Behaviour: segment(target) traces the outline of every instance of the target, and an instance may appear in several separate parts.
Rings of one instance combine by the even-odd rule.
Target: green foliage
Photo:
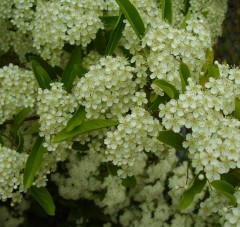
[[[116,120],[100,119],[93,119],[95,120],[91,120],[85,121],[80,125],[76,127],[73,130],[69,131],[65,130],[67,129],[63,129],[59,134],[58,133],[54,139],[54,141],[55,143],[63,141],[68,139],[73,138],[84,133],[99,129],[107,127],[115,126],[119,124],[120,123]]]
[[[44,187],[39,188],[35,187],[31,187],[30,192],[31,196],[39,203],[46,212],[49,215],[54,216],[55,214],[55,205],[53,200],[50,194],[46,188]]]
[[[119,17],[117,16],[103,16],[101,17],[100,17],[102,22],[103,22],[105,30],[111,30],[116,26],[117,22],[119,19]]]
[[[185,140],[183,136],[182,136],[178,133],[176,133],[171,130],[167,130],[165,131],[161,131],[158,136],[158,140],[164,143],[165,144],[169,145],[173,147],[178,151],[186,151],[186,150],[182,145],[182,144],[184,141]]]
[[[162,18],[167,20],[171,25],[172,22],[172,16],[173,18],[172,11],[172,0],[161,0],[162,17]]]
[[[145,34],[145,27],[140,15],[137,10],[132,3],[128,0],[115,0],[119,6],[122,12],[131,25],[137,35],[139,39],[143,39],[142,38]]]
[[[35,175],[42,163],[42,158],[44,154],[47,150],[45,147],[43,147],[44,138],[42,137],[38,137],[33,147],[31,152],[28,157],[24,171],[23,183],[25,188],[27,189],[31,187],[34,180]]]
[[[233,206],[236,206],[237,202],[235,196],[233,194],[235,193],[235,189],[232,185],[225,181],[221,180],[214,180],[216,181],[212,181],[211,184],[214,188],[215,189],[220,193],[224,195],[228,198],[229,198]]]
[[[81,47],[79,46],[77,46],[72,52],[70,59],[68,62],[66,67],[64,71],[63,70],[62,79],[61,81],[64,85],[65,89],[69,92],[71,91],[73,84],[74,81],[77,76],[77,72],[76,68],[81,67],[82,58]]]
[[[125,178],[122,180],[122,184],[124,187],[133,188],[135,187],[137,183],[135,177],[134,176],[130,176],[130,177]]]
[[[188,11],[184,18],[183,23],[182,21],[181,28],[184,29],[185,29],[187,25],[187,21],[191,18],[191,13],[192,12]]]
[[[179,92],[173,85],[166,81],[161,79],[156,79],[152,82],[155,84],[159,87],[172,99],[178,99],[179,97]]]
[[[189,68],[188,68],[187,64],[186,64],[182,62],[180,64],[180,70],[179,68],[181,81],[182,87],[182,91],[184,92],[186,91],[186,87],[188,84],[188,80],[187,82],[188,78],[190,78],[191,77]]]
[[[240,120],[240,100],[237,96],[235,99],[235,106],[234,117],[239,120]]]
[[[190,6],[190,0],[184,0],[184,15],[187,15],[189,11],[190,12],[189,10]]]
[[[117,45],[119,41],[122,36],[122,33],[124,29],[125,25],[125,23],[123,21],[125,18],[123,13],[120,13],[118,20],[115,27],[114,28],[111,34],[110,39],[107,46],[105,54],[107,55],[111,55],[114,51],[117,46]]]
[[[78,126],[82,124],[83,120],[85,119],[86,113],[85,108],[84,106],[80,106],[75,112],[73,116],[68,122],[65,128],[65,129],[67,132],[71,131]]]
[[[36,55],[28,55],[27,58],[28,60],[33,61],[33,60],[37,62],[43,69],[44,67],[44,69],[48,74],[52,81],[57,80],[58,78],[58,74],[56,69],[51,66],[48,62],[44,60],[40,57]]]
[[[180,210],[186,209],[192,202],[194,199],[194,197],[202,191],[206,183],[206,179],[205,178],[202,180],[199,179],[199,175],[197,176],[195,176],[190,183],[189,187],[188,188],[183,194],[179,205],[178,208]]]
[[[24,122],[25,119],[29,114],[31,110],[31,108],[29,107],[27,107],[23,109],[14,117],[14,121],[11,128],[11,133],[14,139],[15,138],[16,138],[20,128]]]
[[[239,169],[234,169],[227,173],[222,175],[222,180],[230,184],[234,187],[239,187],[240,185],[240,173]]]
[[[50,89],[50,83],[52,83],[52,81],[48,73],[43,67],[40,63],[35,60],[31,60],[32,64],[32,68],[36,79],[40,88],[45,89]]]

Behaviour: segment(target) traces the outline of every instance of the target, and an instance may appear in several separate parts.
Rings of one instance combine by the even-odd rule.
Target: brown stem
[[[24,121],[28,121],[37,120],[41,117],[38,115],[34,115],[36,116],[31,116],[24,119]],[[14,120],[12,119],[10,120],[6,120],[3,124],[3,125],[12,124],[14,123]]]

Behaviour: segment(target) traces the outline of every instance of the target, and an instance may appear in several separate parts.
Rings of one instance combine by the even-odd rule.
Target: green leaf
[[[208,68],[208,78],[211,77],[215,78],[216,79],[220,78],[220,74],[219,69],[217,65],[210,65]]]
[[[188,15],[186,14],[191,11],[189,9],[190,7],[190,0],[184,0],[184,15]]]
[[[181,25],[181,29],[185,29],[187,25],[187,21],[191,18],[191,13],[192,12],[188,11]]]
[[[85,119],[86,113],[85,108],[84,106],[80,106],[76,112],[75,112],[73,116],[68,122],[65,128],[65,129],[67,132],[71,131],[78,126],[82,124],[83,120]]]
[[[133,188],[135,187],[137,183],[135,177],[133,176],[129,177],[128,177],[124,179],[122,179],[122,183],[121,183],[124,187]]]
[[[12,134],[15,139],[18,133],[19,129],[23,123],[25,119],[29,114],[31,110],[31,109],[32,108],[28,107],[23,109],[14,117],[14,121],[13,124],[11,128],[11,134]]]
[[[45,69],[52,81],[57,80],[58,77],[57,74],[56,70],[50,65],[49,66],[48,62],[44,60],[40,57],[36,55],[30,55],[26,57],[28,58],[27,59],[31,61],[33,60],[37,62],[38,62],[39,65],[41,65],[41,67]]]
[[[184,92],[186,91],[186,87],[188,84],[188,80],[187,82],[188,78],[192,75],[190,75],[190,71],[188,67],[185,63],[181,62],[180,65],[180,75],[182,87],[182,91]]]
[[[161,131],[158,136],[158,140],[164,143],[173,147],[178,151],[186,151],[186,150],[182,145],[182,144],[184,141],[185,140],[183,136],[182,136],[178,133],[176,133],[171,130],[167,130],[165,131]]]
[[[122,36],[122,33],[124,29],[125,25],[124,21],[123,23],[124,18],[125,18],[123,13],[120,13],[117,23],[112,32],[107,46],[105,54],[108,55],[112,55],[112,54],[117,46],[117,45],[119,41]]]
[[[156,79],[152,82],[161,88],[171,99],[178,99],[179,95],[179,91],[171,84],[164,80],[160,79]]]
[[[200,193],[203,189],[206,183],[206,179],[201,180],[199,179],[199,175],[197,176],[195,176],[191,182],[189,187],[183,194],[179,205],[178,208],[180,210],[186,209],[192,202],[193,201],[196,194]]]
[[[100,55],[104,55],[105,54],[106,46],[106,41],[105,34],[104,30],[100,29],[99,29],[96,35],[96,37],[93,42],[94,42],[94,44],[95,48]]]
[[[24,171],[23,182],[25,189],[30,188],[34,180],[35,175],[42,163],[42,158],[44,154],[47,150],[45,147],[43,147],[44,138],[42,137],[38,137],[33,147],[31,152],[28,157]]]
[[[240,171],[239,171],[240,169],[236,169],[232,170],[232,171],[222,175],[221,178],[222,176],[222,180],[224,180],[224,181],[229,183],[230,184],[235,187],[239,187],[240,185]]]
[[[80,66],[82,61],[82,57],[81,48],[80,46],[77,46],[73,51],[65,69],[62,75],[62,80],[61,80],[64,85],[65,89],[69,92],[71,91],[73,83],[77,75],[75,68],[76,67]]]
[[[99,129],[107,127],[115,126],[119,124],[119,122],[115,120],[101,119],[95,119],[93,120],[89,120],[84,122],[79,126],[75,127],[73,130],[68,132],[64,129],[58,134],[56,136],[54,139],[55,144],[56,143],[59,142],[75,137],[84,133]]]
[[[214,180],[216,181],[212,181],[211,184],[218,192],[224,195],[230,199],[234,207],[235,205],[236,207],[237,202],[235,196],[233,195],[235,192],[235,188],[230,184],[225,181],[221,180]]]
[[[39,203],[46,212],[49,215],[54,216],[55,214],[55,205],[53,200],[50,194],[46,188],[44,187],[39,188],[35,187],[31,187],[30,192],[30,193],[35,200]]]
[[[19,153],[21,153],[23,151],[24,145],[24,138],[21,132],[19,130],[16,136],[16,138],[17,150],[15,150]]]
[[[239,120],[240,120],[240,98],[236,97],[235,100],[235,106],[234,117]]]
[[[48,89],[50,88],[50,84],[52,81],[49,76],[47,72],[37,61],[33,60],[31,61],[32,63],[32,68],[36,79],[40,88],[44,89]]]
[[[170,23],[172,23],[172,0],[161,0],[162,17],[162,18],[167,20]]]
[[[157,96],[157,98],[152,101],[152,102],[148,104],[147,108],[150,113],[153,112],[158,112],[159,110],[159,106],[161,103],[165,104],[166,102],[170,100],[168,96],[166,94],[163,96]]]
[[[119,167],[111,163],[107,163],[106,165],[109,173],[110,174],[113,176],[117,176],[117,172],[119,168]]]
[[[130,52],[130,51],[126,49],[122,46],[119,46],[118,49],[120,49],[123,55],[130,61],[131,60],[133,56]]]
[[[82,67],[84,66],[77,66],[75,65],[74,69],[75,67],[75,71],[78,77],[79,78],[83,77],[88,71],[84,68]]]
[[[132,3],[128,0],[115,0],[119,6],[121,11],[122,11],[124,15],[129,22],[132,27],[139,38],[140,40],[145,34],[145,27],[143,22],[137,10]]]
[[[40,125],[39,121],[37,121],[33,123],[26,129],[27,130],[22,133],[25,135],[31,135],[31,134],[39,132]]]
[[[109,30],[113,29],[115,26],[119,18],[118,16],[104,16],[100,17],[100,18],[104,25],[104,29]]]

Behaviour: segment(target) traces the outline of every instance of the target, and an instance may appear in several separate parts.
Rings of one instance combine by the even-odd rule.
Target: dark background
[[[228,5],[228,11],[225,19],[223,25],[223,33],[222,37],[219,38],[218,42],[215,46],[215,59],[219,61],[220,63],[226,60],[229,65],[235,65],[240,66],[240,0],[229,0]]]

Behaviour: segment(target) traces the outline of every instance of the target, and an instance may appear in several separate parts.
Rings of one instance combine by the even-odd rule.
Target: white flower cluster
[[[42,57],[46,59],[50,59],[53,57],[52,61],[54,62],[54,56],[57,61],[57,55],[60,54],[61,50],[66,42],[72,45],[80,45],[85,46],[90,43],[91,40],[95,38],[98,30],[104,27],[99,17],[102,15],[102,10],[104,6],[104,1],[100,0],[96,2],[91,0],[78,1],[74,0],[73,1],[65,0],[54,0],[50,1],[38,2],[35,15],[35,19],[33,23],[33,31],[32,31],[34,42],[34,46],[40,53]],[[56,55],[52,56],[54,52]]]
[[[83,198],[90,199],[92,195],[92,192],[99,190],[101,187],[101,181],[95,178],[99,173],[99,167],[101,163],[102,158],[100,154],[96,153],[91,147],[87,152],[87,154],[80,159],[76,152],[72,151],[68,158],[68,162],[66,166],[68,170],[68,177],[64,177],[57,173],[52,176],[52,180],[58,184],[59,192],[62,197],[66,199],[71,199],[75,200]]]
[[[67,93],[67,91],[63,89],[63,84],[59,82],[55,82],[50,84],[51,90],[38,88],[37,105],[37,113],[40,117],[39,124],[40,122],[40,132],[39,134],[41,137],[45,137],[45,142],[43,145],[50,151],[54,151],[58,150],[59,155],[64,148],[68,148],[69,146],[68,142],[56,143],[52,142],[54,136],[62,130],[66,125],[68,121],[72,116],[72,114],[75,110],[77,108],[77,104],[75,100],[73,95]]]
[[[145,93],[140,91],[135,93],[136,85],[133,81],[134,74],[134,68],[129,66],[127,61],[124,57],[119,57],[113,58],[109,56],[100,59],[99,64],[91,66],[89,72],[85,74],[85,76],[80,79],[73,91],[73,93],[78,101],[86,107],[87,118],[98,118],[102,116],[106,116],[108,118],[119,116],[129,111],[130,108],[136,105],[141,105],[147,102]]]
[[[190,78],[186,93],[179,96],[179,100],[172,100],[165,105],[160,104],[159,109],[160,110],[159,115],[163,119],[162,123],[166,129],[172,129],[176,132],[180,132],[180,128],[184,126],[192,131],[186,135],[186,140],[183,144],[189,151],[189,157],[192,161],[192,165],[196,170],[197,173],[204,169],[209,180],[220,179],[220,174],[226,173],[231,169],[240,167],[239,163],[240,155],[238,151],[240,147],[238,136],[240,132],[240,122],[230,116],[226,116],[233,113],[235,102],[234,103],[235,97],[240,96],[240,87],[231,80],[226,78],[220,78],[218,79],[210,78],[206,84],[204,89],[199,85],[195,84]]]
[[[190,7],[191,17],[194,18],[199,18],[205,21],[203,22],[208,26],[211,31],[211,36],[213,41],[216,41],[216,38],[222,34],[222,30],[221,26],[225,17],[225,14],[227,10],[227,6],[228,2],[227,0],[210,0],[212,1],[204,0],[191,0],[190,3]]]
[[[122,177],[130,176],[133,174],[131,170],[135,164],[137,157],[144,151],[153,153],[162,151],[164,148],[163,146],[157,139],[158,132],[162,129],[157,119],[153,119],[153,117],[144,109],[140,107],[136,107],[132,109],[131,113],[125,117],[119,118],[120,123],[115,131],[107,133],[107,138],[103,141],[107,146],[105,153],[106,157],[106,161],[111,161],[115,165],[116,165],[122,168],[118,170],[118,175]]]
[[[5,66],[0,69],[0,98],[1,96],[0,103],[0,124],[2,124],[5,120],[10,119],[22,109],[28,107],[34,107],[36,96],[37,85],[34,79],[33,71],[29,71],[10,64],[9,66]]]
[[[211,47],[211,40],[210,34],[205,25],[201,21],[197,20],[188,20],[186,30],[172,28],[168,23],[164,22],[159,23],[152,26],[147,33],[143,39],[143,46],[148,46],[151,51],[147,58],[147,62],[150,70],[152,74],[150,75],[151,79],[164,79],[170,82],[175,85],[179,89],[181,89],[181,84],[179,74],[179,66],[181,61],[187,64],[192,72],[196,72],[193,75],[197,77],[201,71],[203,65],[205,61],[206,50]],[[199,78],[193,78],[197,80]]]
[[[25,166],[26,160],[28,155],[26,154],[22,154],[18,153],[15,151],[1,145],[0,146],[0,200],[5,201],[10,198],[12,199],[12,204],[22,201],[22,197],[21,193],[24,192],[23,183],[22,185],[23,179],[23,174],[22,172]]]

